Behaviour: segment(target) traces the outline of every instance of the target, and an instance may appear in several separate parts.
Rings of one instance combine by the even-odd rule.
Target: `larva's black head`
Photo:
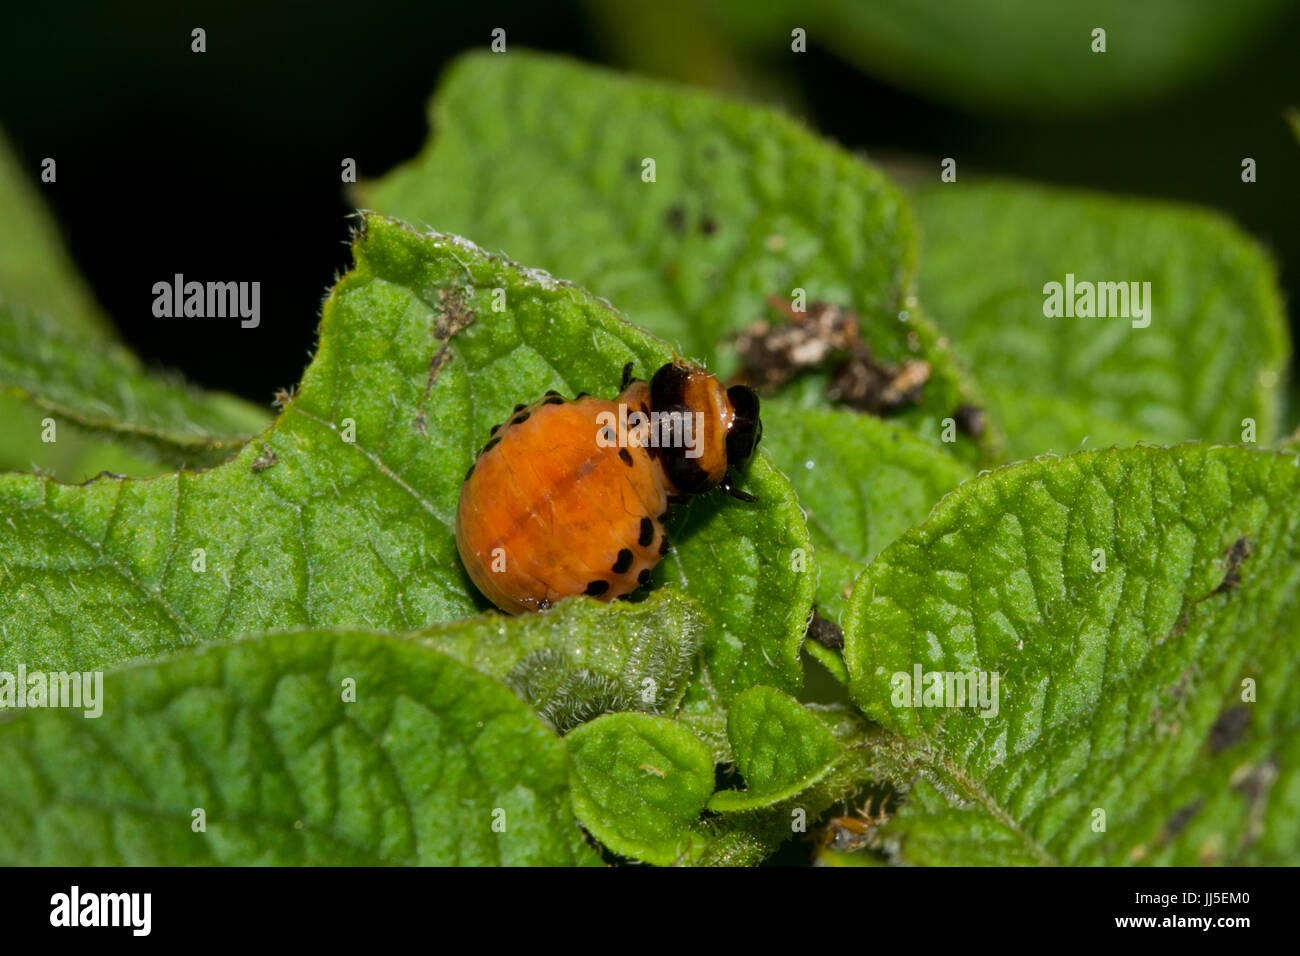
[[[757,394],[747,386],[735,385],[727,389],[727,396],[733,411],[733,416],[726,438],[726,452],[728,468],[735,468],[741,465],[751,457],[762,436],[762,425],[759,413],[759,400]]]
[[[667,363],[657,371],[650,381],[650,404],[654,412],[671,416],[661,435],[678,439],[661,443],[658,452],[666,476],[678,494],[687,495],[701,493],[718,486],[737,497],[752,501],[749,496],[732,488],[727,470],[740,465],[750,457],[761,433],[757,395],[747,387],[737,385],[726,391],[717,378],[702,368],[678,363]]]

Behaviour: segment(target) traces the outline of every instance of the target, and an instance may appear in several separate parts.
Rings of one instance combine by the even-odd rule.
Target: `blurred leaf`
[[[640,603],[614,602],[607,604],[586,597],[562,602],[547,613],[510,617],[494,614],[444,624],[410,637],[416,642],[472,666],[479,671],[502,680],[537,708],[544,719],[562,732],[607,711],[635,711],[671,715],[680,703],[709,622],[691,599],[662,588]]]
[[[693,733],[671,720],[642,714],[622,713],[604,715],[576,729],[565,738],[570,757],[570,774],[574,810],[580,822],[603,844],[620,855],[659,865],[675,864],[689,852],[693,835],[692,829],[714,786],[713,762],[708,748]]]
[[[357,265],[335,288],[324,308],[319,348],[298,392],[271,429],[224,465],[207,471],[69,487],[35,476],[0,474],[0,661],[26,661],[30,667],[93,667],[240,633],[300,626],[349,626],[407,630],[473,614],[482,607],[455,553],[453,518],[463,476],[492,424],[505,419],[513,405],[548,390],[610,392],[627,360],[643,372],[669,359],[669,348],[628,324],[585,291],[486,254],[459,237],[417,234],[397,221],[372,216],[354,249]],[[791,570],[789,548],[808,542],[802,516],[787,482],[759,454],[748,466],[741,483],[763,499],[753,506],[715,495],[695,502],[666,576],[709,608],[719,606],[720,629],[707,633],[705,652],[720,692],[727,697],[758,681],[793,690],[800,682],[798,649],[814,586],[813,576]],[[507,312],[492,311],[495,289],[506,290]],[[449,337],[448,316],[475,320]],[[445,344],[451,358],[431,376],[437,354]]]
[[[108,675],[102,686],[102,717],[87,720],[76,710],[29,711],[0,724],[0,860],[9,865],[557,865],[598,863],[571,821],[563,745],[501,684],[437,653],[376,634],[314,631],[283,634],[215,646]],[[205,828],[196,832],[195,809],[203,810]],[[348,680],[355,682],[355,701],[345,700]]]
[[[153,457],[174,469],[217,465],[270,423],[268,413],[230,395],[201,393],[178,377],[146,373],[133,353],[107,340],[89,348],[84,333],[70,333],[54,317],[0,304],[0,387],[8,396],[25,401],[58,425],[72,424],[85,431],[99,433],[130,453]],[[40,428],[29,439],[38,441]]]
[[[104,316],[64,248],[56,227],[34,185],[42,169],[38,162],[25,169],[5,138],[0,134],[0,298],[0,305],[19,303],[32,310],[55,316],[67,334],[91,341],[116,337],[111,324]],[[43,188],[58,189],[57,182]]]
[[[1255,419],[1258,442],[1267,444],[1277,434],[1290,345],[1273,263],[1261,248],[1218,215],[1193,208],[1022,185],[956,183],[919,189],[915,196],[927,249],[920,287],[922,297],[974,365],[997,418],[1005,425],[1012,453],[1018,457],[1077,449],[1086,437],[1091,448],[1144,439],[1165,444],[1190,438],[1233,443],[1243,440],[1243,419]],[[1150,282],[1149,327],[1137,328],[1126,318],[1046,317],[1044,284],[1065,282],[1068,273],[1078,282]]]
[[[1045,116],[1126,107],[1162,96],[1209,77],[1241,58],[1281,20],[1288,7],[1282,0],[1243,0],[1230,4],[1207,0],[1094,0],[1085,4],[1046,4],[1032,0],[871,0],[819,0],[754,4],[736,0],[708,0],[717,25],[761,48],[789,54],[792,27],[805,28],[810,52],[826,47],[868,73],[915,92],[970,110]],[[1105,29],[1105,53],[1093,53],[1094,29]]]
[[[107,440],[102,440],[69,424],[57,433],[57,442],[45,443],[40,440],[48,414],[29,402],[0,392],[0,418],[5,424],[0,430],[0,471],[38,471],[66,482],[84,481],[106,471],[115,474],[140,476],[158,472],[162,468],[155,459],[132,453]]]
[[[1166,449],[1121,449],[1022,463],[967,481],[874,561],[854,589],[845,627],[852,694],[868,717],[905,738],[925,781],[885,830],[890,846],[906,862],[945,864],[1038,863],[1295,863],[1300,861],[1296,795],[1300,790],[1300,719],[1287,694],[1300,668],[1300,470],[1296,456],[1189,444]],[[983,680],[989,690],[998,674],[997,696],[960,701],[957,674]],[[924,673],[921,704],[915,707],[915,670]]]
[[[955,360],[911,295],[916,259],[914,228],[906,201],[879,171],[815,136],[783,115],[680,88],[626,77],[564,60],[512,51],[509,56],[469,55],[452,66],[430,110],[436,136],[419,158],[360,191],[363,202],[384,212],[475,237],[476,241],[570,278],[614,302],[634,321],[694,356],[730,372],[735,358],[725,339],[769,311],[768,294],[790,297],[794,288],[805,289],[808,303],[824,300],[859,312],[868,344],[887,362],[921,357],[933,367],[920,404],[898,416],[913,430],[937,441],[941,421],[968,398]],[[645,160],[655,161],[655,181],[642,181]]]
[[[829,730],[814,713],[792,698],[772,688],[755,686],[737,696],[729,709],[728,730],[738,770],[746,783],[745,790],[721,790],[708,802],[711,810],[724,813],[767,806],[795,796],[813,784],[829,770],[842,749]]]

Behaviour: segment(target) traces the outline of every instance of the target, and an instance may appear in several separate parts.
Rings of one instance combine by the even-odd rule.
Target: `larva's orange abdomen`
[[[646,582],[667,548],[661,520],[668,506],[668,494],[659,463],[643,447],[605,447],[598,440],[600,412],[618,414],[619,402],[585,397],[570,402],[554,394],[516,412],[481,451],[462,488],[457,514],[456,537],[461,558],[477,588],[502,610],[512,613],[545,608],[564,597],[586,593],[606,601],[628,594]],[[639,395],[634,384],[622,400]]]

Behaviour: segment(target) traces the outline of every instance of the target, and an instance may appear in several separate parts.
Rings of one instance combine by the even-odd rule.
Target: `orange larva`
[[[761,435],[757,396],[746,386],[725,387],[703,368],[675,362],[663,365],[648,382],[630,378],[631,364],[624,369],[622,393],[612,401],[581,394],[571,401],[552,391],[530,405],[519,405],[505,424],[496,427],[465,478],[457,510],[456,539],[461,559],[476,587],[498,607],[510,613],[545,609],[566,596],[586,594],[606,601],[625,596],[645,584],[669,546],[662,527],[671,505],[718,487],[741,500],[755,500],[733,486],[730,472],[750,457]]]

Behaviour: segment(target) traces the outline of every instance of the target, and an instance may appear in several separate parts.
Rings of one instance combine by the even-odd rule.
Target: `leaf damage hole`
[[[1229,548],[1225,549],[1224,557],[1227,562],[1227,569],[1223,580],[1212,593],[1216,595],[1237,590],[1241,584],[1241,577],[1240,572],[1242,565],[1253,553],[1253,547],[1248,537],[1242,536],[1237,539]]]

